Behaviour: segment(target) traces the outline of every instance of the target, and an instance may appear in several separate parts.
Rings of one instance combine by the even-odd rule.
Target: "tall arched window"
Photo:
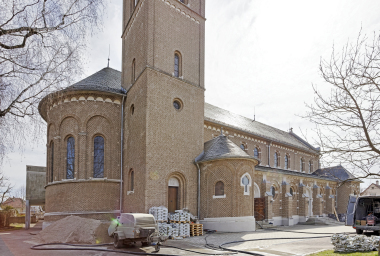
[[[243,151],[244,150],[246,149],[244,144],[241,144],[240,147]]]
[[[131,83],[135,83],[134,82],[136,78],[135,73],[136,72],[135,69],[135,59],[133,59],[131,69]]]
[[[290,193],[293,197],[293,188],[290,188]]]
[[[215,186],[215,196],[223,196],[224,194],[224,183],[222,181],[218,181]]]
[[[274,167],[278,167],[278,154],[276,151],[274,154]]]
[[[94,138],[94,178],[103,178],[104,176],[104,138],[100,136],[98,136]]]
[[[274,186],[271,186],[271,193],[274,199],[276,193],[275,188]]]
[[[50,182],[53,182],[54,178],[54,142],[51,142],[50,147]]]
[[[285,169],[289,169],[289,164],[288,166],[289,161],[288,157],[289,156],[285,155]]]
[[[303,172],[304,170],[304,160],[302,157],[300,160],[300,171]]]
[[[130,169],[129,178],[129,191],[134,191],[134,173],[133,169]]]
[[[174,75],[175,77],[179,77],[182,76],[182,63],[181,56],[179,52],[175,52],[174,59]]]
[[[75,140],[73,137],[69,137],[67,140],[67,151],[66,170],[66,179],[72,179],[74,178],[74,174],[75,156]]]
[[[313,169],[312,171],[312,161],[309,161],[309,167],[308,165],[309,169],[309,173],[312,173]]]
[[[254,150],[254,157],[258,159],[259,159],[259,151],[257,147],[255,147]]]

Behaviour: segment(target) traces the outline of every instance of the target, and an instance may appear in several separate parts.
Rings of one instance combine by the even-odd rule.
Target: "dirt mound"
[[[34,240],[39,243],[62,243],[85,244],[92,244],[105,243],[110,242],[111,238],[107,234],[107,229],[110,223],[102,223],[101,221],[92,219],[77,217],[79,216],[69,216],[65,218],[57,221],[53,223],[44,229],[36,236]]]

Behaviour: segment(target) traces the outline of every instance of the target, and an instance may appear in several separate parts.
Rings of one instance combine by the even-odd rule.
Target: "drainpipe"
[[[120,215],[122,212],[122,205],[123,193],[122,195],[123,189],[123,143],[124,125],[124,109],[125,97],[124,95],[122,99],[121,112],[121,132],[120,147],[121,151],[120,160],[120,197],[119,195],[120,203]]]
[[[198,194],[197,205],[197,209],[198,221],[200,217],[200,168],[198,163],[195,163],[198,169]]]

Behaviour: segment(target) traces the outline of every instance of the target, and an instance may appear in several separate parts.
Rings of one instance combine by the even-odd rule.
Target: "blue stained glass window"
[[[73,137],[69,137],[67,141],[67,154],[66,179],[72,179],[74,178],[74,174],[75,156],[75,140]]]
[[[104,176],[104,138],[100,136],[96,136],[94,140],[94,178],[103,178]]]

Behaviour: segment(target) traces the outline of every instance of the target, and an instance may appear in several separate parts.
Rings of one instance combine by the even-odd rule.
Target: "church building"
[[[206,103],[204,95],[205,37],[205,0],[124,0],[122,40],[122,72],[107,67],[62,90],[47,95],[39,104],[39,112],[47,124],[47,172],[45,210],[45,222],[52,222],[71,215],[104,220],[109,220],[124,212],[136,212],[147,213],[152,206],[166,206],[170,212],[180,209],[187,209],[203,223],[205,228],[234,231],[255,231],[255,220],[266,220],[278,225],[292,225],[305,221],[311,216],[321,216],[333,213],[337,200],[347,202],[349,194],[359,193],[359,181],[346,182],[344,193],[339,193],[338,179],[319,169],[320,151],[299,137],[292,131],[283,131]],[[346,209],[342,206],[337,208],[339,213],[344,213]]]

